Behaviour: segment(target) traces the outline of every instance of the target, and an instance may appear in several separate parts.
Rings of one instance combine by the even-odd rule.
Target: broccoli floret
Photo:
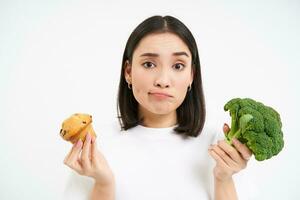
[[[235,138],[247,145],[248,148],[252,151],[254,155],[256,160],[260,161],[264,160],[269,159],[273,156],[277,155],[282,149],[284,145],[283,134],[281,129],[282,125],[279,113],[272,108],[254,100],[249,98],[234,98],[227,102],[224,107],[224,110],[230,112],[231,120],[231,127],[230,131],[226,135],[226,141],[232,145],[232,139]]]

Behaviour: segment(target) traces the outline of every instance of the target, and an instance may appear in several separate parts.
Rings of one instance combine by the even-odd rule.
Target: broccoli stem
[[[233,115],[232,118],[232,127],[230,131],[227,135],[226,139],[228,144],[232,145],[232,141],[234,137],[235,138],[239,139],[242,132],[244,132],[247,128],[249,123],[253,118],[254,117],[250,114],[245,114],[237,120],[237,115]]]
[[[231,144],[232,144],[232,138],[238,130],[238,126],[237,113],[230,112],[231,120],[231,124],[230,131],[226,134],[225,135],[228,143]]]
[[[238,129],[235,133],[234,132],[230,138],[228,138],[227,143],[231,145],[232,145],[232,142],[233,138],[237,138],[238,139],[241,133],[241,129]]]

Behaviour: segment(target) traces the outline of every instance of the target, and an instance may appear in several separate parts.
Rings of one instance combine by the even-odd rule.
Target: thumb
[[[228,124],[226,123],[224,123],[223,127],[223,131],[225,135],[230,131],[230,128]]]

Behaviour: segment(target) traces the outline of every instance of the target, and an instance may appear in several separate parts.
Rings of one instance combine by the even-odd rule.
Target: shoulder
[[[121,127],[118,121],[116,120],[112,120],[110,121],[104,121],[98,122],[94,124],[94,128],[96,132],[96,133],[100,138],[103,137],[107,138],[108,137],[113,137],[120,134],[121,130]]]
[[[202,130],[198,137],[200,140],[204,140],[210,143],[210,144],[215,143],[219,140],[221,140],[225,138],[223,132],[220,128],[217,128],[213,126],[205,125]]]

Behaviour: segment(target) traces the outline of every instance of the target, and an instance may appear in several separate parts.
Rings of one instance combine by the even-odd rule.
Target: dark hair
[[[124,72],[127,60],[132,63],[133,52],[142,38],[152,33],[163,33],[167,32],[174,33],[182,39],[188,47],[192,55],[192,69],[194,73],[194,78],[191,86],[191,90],[187,92],[187,94],[182,104],[176,109],[178,124],[174,129],[175,132],[189,136],[197,137],[202,131],[205,121],[205,103],[202,85],[202,82],[200,66],[200,61],[196,42],[192,34],[186,26],[179,20],[171,16],[153,16],[141,22],[131,34],[127,42],[123,56],[119,87],[117,105],[119,122],[123,130],[126,130],[136,126],[141,123],[138,116],[138,103],[134,97],[132,92],[129,88],[124,76]]]

